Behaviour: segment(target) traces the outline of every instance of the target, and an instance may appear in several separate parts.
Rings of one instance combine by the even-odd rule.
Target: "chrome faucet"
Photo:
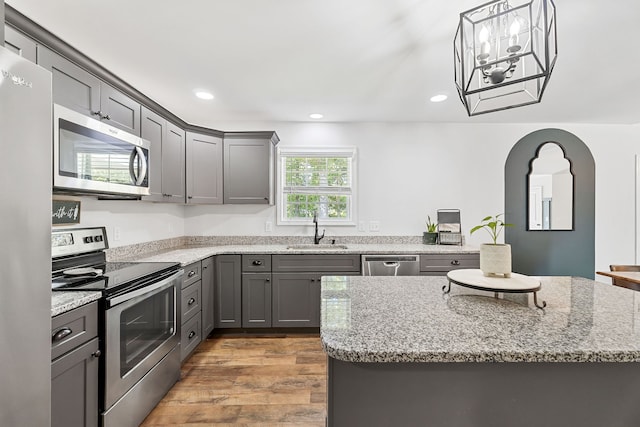
[[[321,239],[323,239],[325,235],[325,231],[323,228],[323,232],[321,236],[318,234],[318,215],[317,210],[315,213],[314,211],[313,221],[315,225],[314,244],[319,244]]]

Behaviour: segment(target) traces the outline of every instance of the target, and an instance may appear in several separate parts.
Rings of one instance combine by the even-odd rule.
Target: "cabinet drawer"
[[[52,318],[51,324],[52,350],[51,357],[54,359],[75,348],[87,342],[98,335],[98,302],[96,301],[59,315]]]
[[[184,269],[184,274],[183,278],[182,289],[184,289],[191,284],[201,279],[201,262],[200,261],[187,265]]]
[[[271,255],[242,255],[242,271],[244,272],[261,273],[265,272],[270,273],[272,266],[271,259]]]
[[[331,254],[313,255],[272,255],[272,268],[274,272],[360,272],[360,255],[335,255]]]
[[[201,341],[201,319],[199,315],[195,315],[182,326],[181,339],[181,360],[183,361],[198,345]]]
[[[445,273],[453,269],[468,268],[479,268],[479,254],[439,254],[421,255],[420,260],[420,272],[443,272]]]
[[[182,290],[181,305],[181,318],[184,320],[188,319],[196,313],[201,311],[201,281],[192,284],[186,288]]]

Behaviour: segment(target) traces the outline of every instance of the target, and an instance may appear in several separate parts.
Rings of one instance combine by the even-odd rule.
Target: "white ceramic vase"
[[[480,268],[484,276],[496,276],[511,277],[511,246],[508,244],[482,244],[480,247]]]

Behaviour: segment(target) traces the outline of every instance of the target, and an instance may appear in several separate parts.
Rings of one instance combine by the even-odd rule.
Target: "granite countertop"
[[[91,291],[56,291],[52,293],[52,300],[51,317],[64,313],[81,306],[97,300],[101,298],[101,292]]]
[[[180,262],[184,266],[214,255],[227,254],[420,254],[479,253],[479,248],[474,246],[407,244],[346,244],[347,248],[332,248],[328,245],[322,245],[317,249],[287,249],[287,245],[277,244],[269,244],[265,245],[190,245],[139,255],[132,255],[129,260],[152,262]]]
[[[532,294],[501,294],[498,300],[493,294],[453,285],[449,294],[443,294],[442,287],[447,284],[447,278],[431,276],[407,277],[385,277],[335,276],[322,278],[321,327],[321,343],[330,357],[351,362],[640,362],[640,311],[635,308],[640,302],[640,293],[587,279],[574,277],[541,277],[542,288],[538,293],[539,301],[545,300],[548,306],[543,310],[534,307]]]

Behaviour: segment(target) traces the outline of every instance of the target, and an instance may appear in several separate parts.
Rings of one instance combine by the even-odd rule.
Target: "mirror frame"
[[[542,143],[536,148],[534,157],[529,160],[525,184],[526,206],[526,231],[531,232],[552,232],[575,231],[575,206],[576,198],[575,194],[576,188],[576,175],[575,175],[573,162],[567,156],[565,147],[559,142],[550,140]],[[569,162],[569,171],[572,176],[572,196],[571,228],[557,229],[530,229],[530,177],[533,171],[533,165],[535,160],[539,159],[541,148],[548,143],[552,143],[556,145],[561,149],[563,157]]]

